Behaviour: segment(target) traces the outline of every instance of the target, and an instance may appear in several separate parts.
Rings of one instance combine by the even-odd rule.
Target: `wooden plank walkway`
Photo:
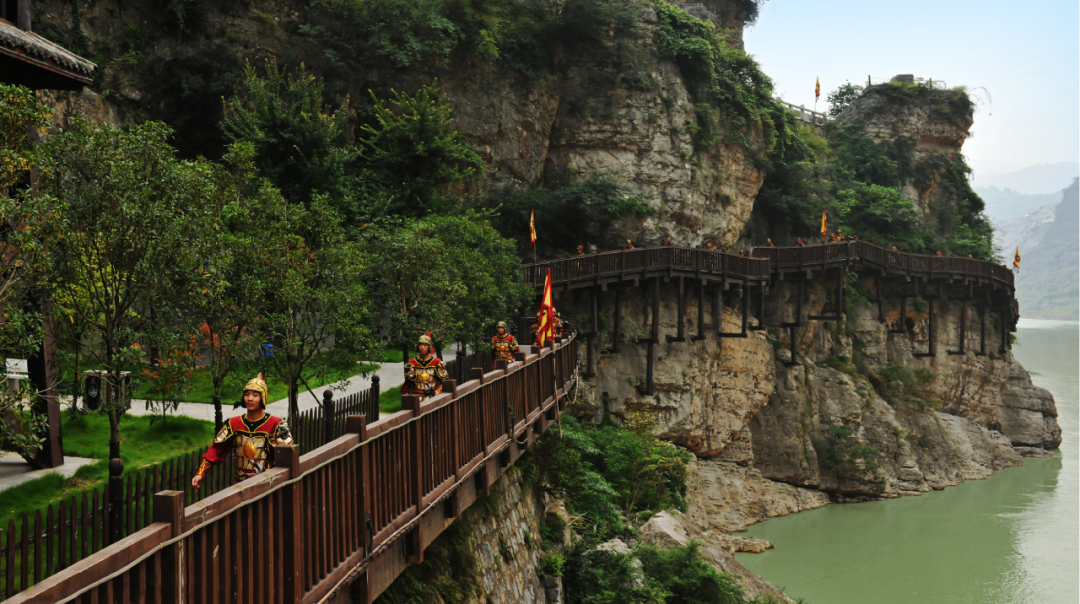
[[[186,506],[182,491],[161,491],[153,496],[152,523],[7,599],[8,603],[107,602],[162,603],[215,603],[236,602],[312,603],[326,601],[347,587],[365,602],[372,602],[408,565],[422,561],[424,550],[469,504],[488,492],[495,480],[555,421],[577,389],[577,335],[572,334],[541,349],[536,347],[492,371],[474,368],[467,382],[444,381],[444,393],[422,402],[403,396],[403,410],[368,424],[365,414],[346,416],[340,437],[336,420],[329,442],[301,456],[299,446],[275,447],[276,468]]]

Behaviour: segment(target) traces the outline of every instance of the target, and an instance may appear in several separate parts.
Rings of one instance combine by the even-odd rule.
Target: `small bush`
[[[871,382],[878,394],[893,406],[904,404],[919,410],[928,410],[940,408],[940,401],[931,391],[929,387],[936,378],[936,374],[931,370],[926,368],[919,368],[912,370],[902,365],[892,365],[881,368],[870,376]]]
[[[852,440],[853,431],[843,426],[831,426],[825,432],[824,437],[814,440],[814,446],[820,466],[841,478],[855,480],[861,484],[882,484],[885,480],[880,474],[879,451],[870,445]]]

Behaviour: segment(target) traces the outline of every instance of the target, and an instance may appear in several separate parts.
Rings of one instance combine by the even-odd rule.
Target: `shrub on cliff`
[[[582,542],[570,549],[564,571],[564,587],[568,604],[737,604],[743,601],[744,591],[732,576],[720,573],[701,558],[699,542],[692,541],[684,545],[667,550],[645,545],[639,546],[629,553],[597,548]]]
[[[837,478],[851,480],[864,484],[883,485],[885,478],[880,474],[879,451],[870,445],[853,440],[853,430],[843,426],[832,426],[827,429],[822,437],[814,439],[813,443],[820,466],[834,474]]]
[[[568,508],[572,513],[581,515],[587,524],[584,531],[591,540],[601,540],[627,529],[626,519],[628,515],[684,507],[690,454],[651,435],[649,422],[639,418],[628,421],[628,428],[609,424],[601,426],[585,424],[570,416],[564,416],[561,430],[562,438],[548,436],[541,440],[536,453],[529,458],[528,466],[538,485],[565,500]]]

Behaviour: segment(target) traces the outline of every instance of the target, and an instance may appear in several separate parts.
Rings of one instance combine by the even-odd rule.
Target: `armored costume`
[[[442,381],[449,377],[443,361],[434,356],[432,342],[430,334],[425,334],[419,338],[417,348],[420,353],[417,357],[410,359],[405,365],[405,382],[402,387],[402,395],[417,395],[421,401],[442,393]],[[421,345],[426,345],[426,352],[420,351]]]
[[[256,475],[274,466],[272,446],[277,445],[286,445],[294,443],[286,421],[266,412],[261,419],[254,421],[248,420],[246,414],[230,418],[217,435],[205,454],[197,471],[198,476],[204,476],[211,466],[225,461],[230,451],[233,452],[236,465],[235,477],[238,482]],[[262,408],[265,410],[268,388],[261,373],[245,385],[244,390],[258,392],[261,397]]]
[[[507,331],[507,325],[504,321],[500,321],[496,326],[504,331],[502,335],[496,334],[492,339],[491,345],[493,369],[499,359],[504,360],[509,363],[514,361],[514,353],[519,352],[519,345],[515,337]]]

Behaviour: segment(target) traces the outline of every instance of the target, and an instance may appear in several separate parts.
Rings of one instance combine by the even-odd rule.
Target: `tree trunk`
[[[120,457],[120,433],[119,429],[120,423],[120,411],[116,409],[109,410],[110,430],[110,451],[109,455],[110,459],[115,459]],[[108,384],[106,387],[109,388]]]
[[[298,383],[298,376],[290,375],[289,388],[289,410],[290,415],[289,419],[290,423],[299,417],[298,400],[298,394],[299,390]]]

